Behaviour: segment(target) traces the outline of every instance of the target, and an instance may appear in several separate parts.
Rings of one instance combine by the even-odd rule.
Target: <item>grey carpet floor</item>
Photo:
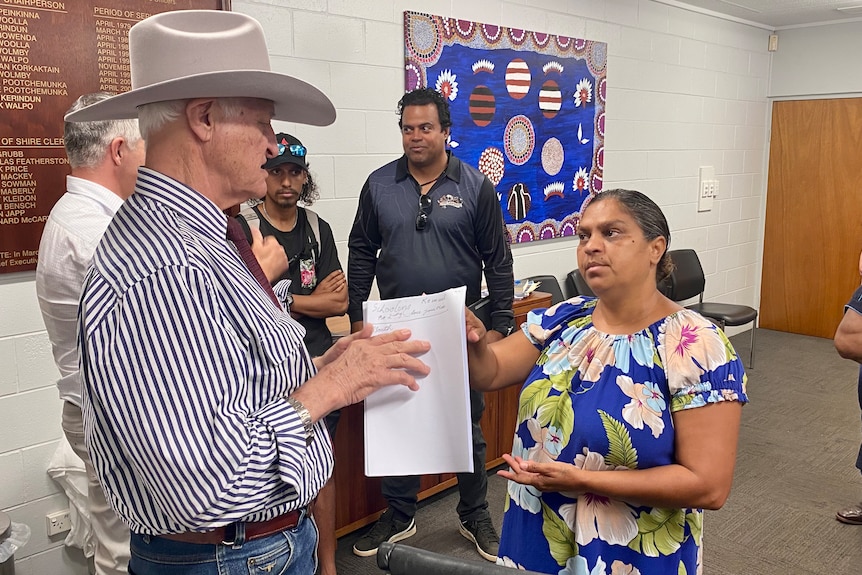
[[[834,519],[837,508],[862,500],[862,478],[854,465],[860,442],[860,416],[856,392],[858,364],[839,358],[830,340],[759,329],[757,333],[755,368],[747,371],[750,404],[744,408],[734,485],[730,498],[721,510],[707,512],[704,524],[704,574],[709,575],[862,575],[862,526],[843,525]],[[457,490],[450,490],[424,503],[416,516],[418,534],[403,543],[464,559],[480,559],[471,543],[459,535],[457,527]],[[341,537],[338,544],[337,563],[340,575],[382,575],[374,558],[358,558],[351,553],[352,544],[364,530]],[[506,482],[491,473],[488,497],[495,526],[500,527]],[[750,340],[747,332],[731,338],[740,356],[747,361]]]

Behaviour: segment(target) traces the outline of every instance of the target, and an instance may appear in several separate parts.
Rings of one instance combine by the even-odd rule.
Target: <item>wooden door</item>
[[[769,164],[760,311],[760,327],[807,335],[832,338],[843,313],[843,307],[860,282],[858,264],[862,241],[862,98],[774,102],[773,109]]]

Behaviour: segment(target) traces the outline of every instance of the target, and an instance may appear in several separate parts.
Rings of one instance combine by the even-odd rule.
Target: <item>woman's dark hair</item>
[[[319,192],[318,187],[312,176],[311,172],[306,168],[306,177],[307,179],[303,186],[298,199],[304,206],[311,206],[319,197]]]
[[[411,106],[424,106],[429,104],[433,104],[437,107],[439,123],[444,130],[452,125],[448,101],[440,93],[433,89],[429,88],[419,88],[405,94],[398,102],[397,114],[399,115],[399,128],[402,127],[402,119],[404,108]]]
[[[666,238],[666,246],[665,251],[657,265],[656,276],[656,283],[660,282],[669,276],[673,270],[673,263],[668,253],[671,237],[669,227],[665,216],[659,206],[647,196],[639,191],[623,189],[613,189],[599,193],[593,197],[588,206],[607,200],[616,200],[623,209],[634,219],[648,241],[661,237]]]

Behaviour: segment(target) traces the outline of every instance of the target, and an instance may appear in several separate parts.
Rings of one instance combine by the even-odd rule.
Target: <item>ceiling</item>
[[[858,20],[862,15],[862,0],[682,0],[682,3],[768,26],[772,28],[792,27],[822,23]]]

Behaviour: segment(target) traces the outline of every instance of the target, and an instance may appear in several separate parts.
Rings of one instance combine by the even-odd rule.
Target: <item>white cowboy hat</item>
[[[245,97],[269,100],[275,103],[275,119],[313,125],[328,125],[335,121],[335,109],[326,95],[312,85],[290,76],[271,71],[263,29],[255,19],[240,13],[215,10],[181,10],[156,14],[132,26],[129,32],[129,47],[132,90],[112,97],[66,115],[64,120],[72,122],[134,118],[138,116],[137,106],[168,100],[214,97]]]

